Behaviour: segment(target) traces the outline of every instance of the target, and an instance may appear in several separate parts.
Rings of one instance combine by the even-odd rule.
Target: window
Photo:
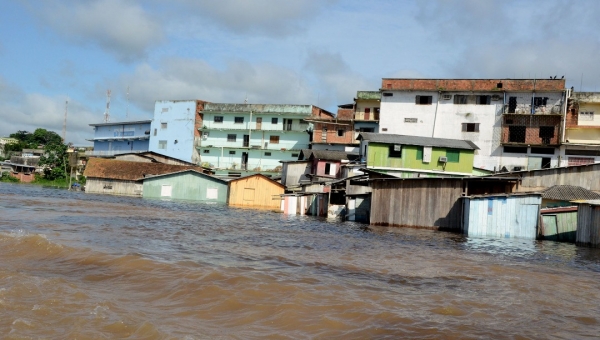
[[[365,108],[364,111],[364,113],[370,113],[370,108]]]
[[[154,132],[154,136],[158,135],[157,134],[157,130],[155,127]]]
[[[579,112],[579,120],[584,121],[593,121],[594,119],[594,112],[588,111],[586,112]]]
[[[265,151],[264,156],[271,156],[271,152],[266,152]]]
[[[407,123],[417,123],[418,121],[418,119],[416,118],[404,118],[404,122]]]
[[[164,113],[169,111],[169,108],[162,108],[161,112]]]
[[[432,96],[423,96],[417,95],[416,98],[416,105],[431,105],[432,103]]]
[[[279,136],[272,136],[274,135],[270,136],[269,142],[272,144],[279,144]]]
[[[383,92],[382,95],[388,97],[389,96],[393,96],[393,93],[387,92]]]
[[[158,149],[166,149],[167,147],[167,141],[165,140],[160,140],[158,143]]]
[[[207,192],[206,197],[208,199],[218,199],[218,189],[216,188],[207,188]]]
[[[279,118],[275,117],[273,119],[272,117],[271,123],[274,124],[278,124],[278,119]]]
[[[539,107],[540,106],[546,106],[547,104],[548,97],[536,97],[532,100],[535,108]]]
[[[296,157],[296,158],[300,155],[297,153],[293,153],[292,152],[291,157]]]
[[[479,132],[479,123],[462,123],[462,131],[465,132]]]
[[[417,147],[417,153],[416,158],[417,160],[421,160],[422,162],[423,158],[423,147],[421,146],[419,147]]]
[[[343,137],[345,133],[345,130],[341,129],[340,128],[337,132],[337,134],[339,137]]]
[[[401,158],[402,154],[402,146],[400,145],[390,145],[389,148],[389,152],[388,157],[393,158]]]
[[[227,137],[227,141],[230,142],[236,142],[237,135],[235,134],[228,134]]]
[[[231,155],[235,155],[236,153],[236,151],[232,150],[230,150],[229,153]]]
[[[514,126],[509,126],[509,142],[522,143],[526,142],[525,141],[526,126],[521,126],[513,125]]]
[[[204,149],[203,152],[205,154],[209,154],[210,152],[210,150],[206,149]]]
[[[161,123],[161,129],[167,129],[167,124],[168,123],[165,122]]]
[[[374,128],[370,128],[362,127],[357,131],[362,132],[374,132]]]
[[[534,147],[533,147],[531,149],[531,153],[534,154],[548,154],[552,155],[555,154],[555,149],[553,148]]]
[[[543,145],[544,144],[549,144],[551,140],[554,136],[554,126],[540,126],[539,131],[539,136],[542,140]]]
[[[466,95],[454,95],[454,104],[460,105],[467,104],[468,102],[468,96]]]
[[[242,124],[244,121],[244,117],[235,117],[234,119],[234,123],[237,124]]]
[[[214,116],[214,123],[223,123],[223,116]]]
[[[476,96],[476,104],[479,105],[490,105],[491,103],[491,96],[487,95],[480,95]]]
[[[388,128],[382,128],[382,131],[388,131]]]
[[[446,152],[447,162],[459,163],[459,159],[460,151],[455,149],[447,149]]]
[[[506,153],[518,153],[527,154],[527,147],[522,147],[508,146],[504,146],[503,151]]]

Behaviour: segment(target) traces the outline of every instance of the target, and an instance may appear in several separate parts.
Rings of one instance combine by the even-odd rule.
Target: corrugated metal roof
[[[600,194],[578,186],[564,185],[556,185],[547,189],[542,192],[542,197],[545,199],[562,200],[566,201],[579,200],[596,200],[600,199]]]
[[[415,136],[388,134],[361,132],[357,139],[367,140],[371,142],[394,144],[414,145],[423,146],[439,147],[459,149],[476,150],[480,148],[469,140],[461,140]]]

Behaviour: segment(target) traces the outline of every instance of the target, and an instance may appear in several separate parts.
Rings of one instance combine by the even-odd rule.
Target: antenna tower
[[[68,100],[66,100],[65,103],[65,109],[63,125],[62,134],[62,136],[63,144],[66,140],[66,128],[67,122],[68,104]]]
[[[106,110],[104,114],[104,122],[106,123],[110,121],[110,116],[109,111],[110,107],[110,103],[111,89],[107,90],[107,95]]]

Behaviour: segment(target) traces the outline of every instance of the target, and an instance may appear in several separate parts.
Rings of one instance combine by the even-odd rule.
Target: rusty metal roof
[[[136,181],[141,180],[147,176],[154,175],[158,175],[192,169],[203,172],[202,167],[192,166],[170,165],[170,164],[127,161],[101,158],[90,158],[85,167],[84,176],[89,177],[109,179],[126,180]]]

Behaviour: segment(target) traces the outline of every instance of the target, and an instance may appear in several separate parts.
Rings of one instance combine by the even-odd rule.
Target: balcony
[[[553,114],[558,115],[563,113],[561,105],[549,105],[535,106],[532,113],[532,104],[521,104],[513,105],[505,104],[503,110],[503,114]]]

